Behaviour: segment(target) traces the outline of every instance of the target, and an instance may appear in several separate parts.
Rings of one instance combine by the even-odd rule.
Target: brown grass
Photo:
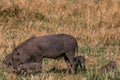
[[[98,67],[102,64],[104,64],[104,61],[107,62],[112,59],[113,59],[119,63],[120,59],[119,57],[120,49],[120,10],[119,12],[120,6],[120,1],[118,0],[18,0],[1,0],[0,3],[0,54],[1,62],[7,53],[8,55],[12,50],[14,42],[17,45],[30,37],[34,35],[40,35],[51,34],[64,33],[69,34],[75,36],[78,42],[79,46],[79,53],[81,53],[82,52],[85,56],[87,60],[87,66],[89,69],[93,68],[92,66],[96,65],[96,67]],[[42,78],[41,80],[48,80],[46,79],[53,80],[57,80],[62,79],[67,80],[69,79],[74,80],[72,79],[78,80],[78,75],[77,78],[76,78],[72,76],[65,76],[59,77],[59,76],[52,73],[49,74],[43,73],[38,77],[32,76],[31,79],[39,80],[39,77],[43,77]],[[53,66],[50,64],[54,62],[55,61],[51,61],[47,63],[51,66]],[[63,61],[58,67],[58,69],[61,64],[65,68],[64,63]],[[81,80],[87,80],[82,75]],[[8,74],[9,73],[5,72],[6,77],[9,78]],[[11,78],[10,80],[17,79],[15,78]],[[57,64],[57,62],[54,63]],[[1,74],[1,69],[0,72]],[[14,76],[16,75],[11,75]]]

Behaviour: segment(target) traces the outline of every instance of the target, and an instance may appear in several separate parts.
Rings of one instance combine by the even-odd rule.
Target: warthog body
[[[27,40],[13,49],[12,53],[9,55],[11,55],[10,58],[5,58],[4,63],[6,63],[6,65],[9,65],[10,64],[15,67],[19,66],[21,64],[27,63],[32,61],[37,62],[39,62],[42,66],[42,62],[43,58],[50,58],[54,59],[62,57],[64,57],[66,64],[67,62],[67,68],[68,66],[67,70],[68,72],[71,71],[74,73],[74,67],[73,60],[75,55],[75,51],[78,50],[78,45],[76,39],[72,36],[65,34],[54,34],[52,35],[47,35],[35,37],[33,37]]]
[[[41,72],[41,67],[42,67],[40,63],[38,62],[31,62],[27,63],[21,64],[20,65],[16,67],[18,68],[14,71],[19,74],[19,73],[23,72],[22,71],[27,73],[28,74],[34,74],[36,72]]]
[[[117,72],[117,65],[115,61],[110,61],[109,63],[101,67],[100,70],[102,72],[107,72],[111,70]]]
[[[82,70],[83,70],[87,69],[85,67],[85,57],[80,55],[78,57],[77,55],[74,59],[74,67],[75,65],[74,69],[75,67],[75,72],[79,71],[78,70],[79,65]]]

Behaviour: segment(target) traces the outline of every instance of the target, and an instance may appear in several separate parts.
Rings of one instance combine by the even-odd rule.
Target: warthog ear
[[[13,43],[13,48],[16,52],[17,51],[15,41]]]
[[[15,48],[14,49],[17,53],[17,48]]]
[[[15,50],[16,46],[15,41],[13,44],[13,47]]]

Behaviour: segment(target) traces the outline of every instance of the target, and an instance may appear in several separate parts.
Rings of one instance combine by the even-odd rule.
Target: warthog
[[[74,66],[75,70],[76,74],[78,70],[79,65],[81,69],[85,71],[86,70],[85,65],[85,57],[80,55],[78,57],[77,55],[74,59],[74,64],[75,68]]]
[[[76,40],[73,36],[65,34],[51,34],[53,35],[48,35],[33,37],[27,40],[13,49],[12,53],[11,53],[9,58],[6,57],[4,61],[5,65],[10,65],[14,67],[15,68],[21,64],[27,63],[32,61],[37,62],[39,62],[42,66],[42,62],[43,58],[49,58],[56,59],[62,57],[64,57],[65,61],[67,64],[67,73],[70,72],[74,73],[74,64],[73,62],[74,58],[76,49],[78,52],[78,45]]]
[[[38,62],[30,62],[28,63],[20,64],[19,67],[18,65],[16,70],[15,68],[15,72],[18,74],[22,72],[22,71],[27,73],[28,74],[34,74],[36,72],[41,72],[41,67],[42,67],[40,63]]]
[[[117,67],[117,65],[115,61],[110,61],[109,63],[101,67],[100,66],[100,71],[103,72],[107,72],[111,70],[117,72],[118,72]]]

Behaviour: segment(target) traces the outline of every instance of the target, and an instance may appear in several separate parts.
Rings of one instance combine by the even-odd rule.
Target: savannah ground
[[[103,74],[100,73],[96,70],[101,66],[106,64],[111,60],[112,60],[116,61],[119,71],[120,69],[120,1],[118,0],[0,0],[0,80],[120,80],[120,75],[114,74],[114,72],[111,72]],[[86,59],[86,63],[87,71],[85,72],[81,72],[75,75],[68,75],[63,72],[62,69],[66,69],[66,65],[63,59],[57,60],[48,59],[44,59],[43,64],[43,70],[41,74],[37,73],[34,75],[29,76],[25,76],[13,74],[10,70],[2,67],[2,62],[5,56],[11,52],[14,44],[18,45],[19,44],[25,40],[33,36],[51,34],[56,34],[58,33],[62,33],[69,34],[73,36],[77,39],[79,46],[79,50],[78,55],[84,55]],[[48,72],[51,68],[56,67],[59,71],[55,73],[53,72]]]

